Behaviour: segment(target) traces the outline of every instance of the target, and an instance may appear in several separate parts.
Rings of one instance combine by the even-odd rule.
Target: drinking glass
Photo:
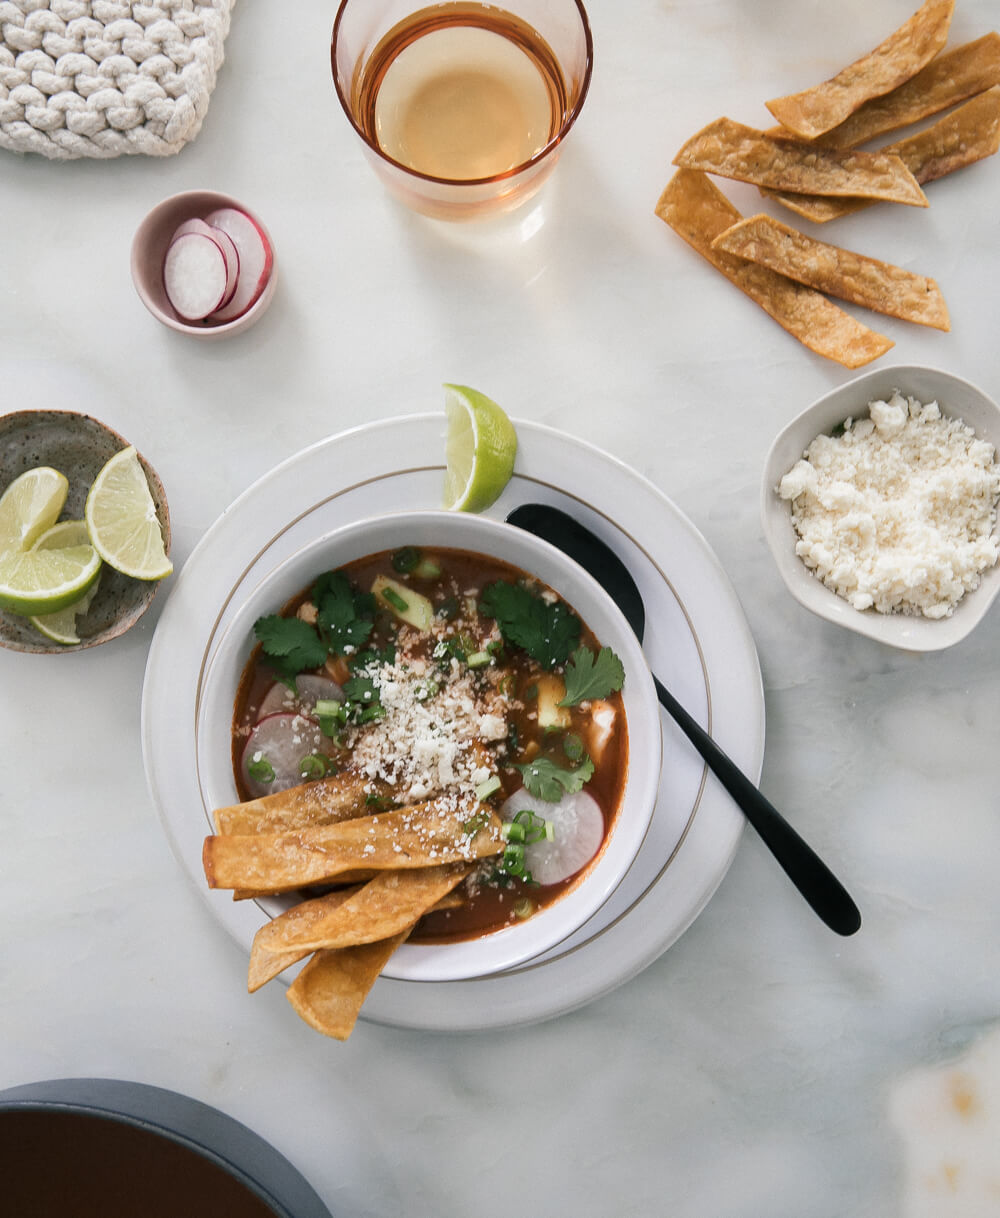
[[[515,209],[535,194],[554,167],[563,142],[583,107],[592,75],[593,43],[587,15],[580,0],[509,0],[507,7],[461,0],[422,6],[403,0],[342,0],[333,27],[331,58],[336,93],[377,174],[395,197],[416,211],[440,219],[475,219]]]

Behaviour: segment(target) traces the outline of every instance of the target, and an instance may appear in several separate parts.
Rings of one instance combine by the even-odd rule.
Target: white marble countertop
[[[597,61],[592,91],[529,234],[441,226],[404,212],[383,194],[335,100],[326,50],[335,6],[308,0],[292,5],[237,4],[220,78],[200,137],[173,159],[58,163],[0,153],[0,390],[3,408],[86,408],[131,439],[154,463],[170,495],[177,567],[224,508],[268,468],[311,443],[367,420],[440,409],[442,380],[475,384],[518,416],[553,425],[602,447],[646,476],[693,520],[725,566],[756,639],[765,686],[767,737],[761,786],[846,881],[864,911],[862,933],[840,940],[813,917],[750,832],[714,899],[680,940],[629,984],[570,1015],[519,1030],[440,1035],[360,1023],[347,1044],[324,1041],[293,1016],[278,985],[247,997],[244,956],[213,920],[166,844],[143,773],[138,714],[147,650],[170,585],[135,631],[104,648],[51,658],[1,651],[0,1086],[69,1075],[128,1077],[176,1089],[220,1107],[267,1137],[305,1173],[336,1216],[562,1215],[697,1218],[943,1218],[996,1213],[1000,989],[997,780],[999,610],[956,648],[923,657],[894,652],[814,618],[789,598],[763,545],[757,489],[766,448],[789,417],[852,374],[807,352],[693,254],[652,212],[686,136],[720,114],[765,126],[764,100],[824,78],[877,42],[916,5],[719,0],[590,0]],[[881,362],[938,364],[1000,395],[995,300],[1000,266],[999,159],[930,186],[931,208],[864,211],[827,238],[936,277],[951,307],[951,334],[878,319],[897,345]],[[225,343],[201,344],[162,329],[143,309],[129,281],[129,240],[147,209],[186,188],[218,188],[246,201],[270,226],[282,274],[274,305],[256,328]],[[979,37],[997,22],[992,0],[959,0],[950,42]],[[732,197],[746,211],[757,195],[737,188]]]

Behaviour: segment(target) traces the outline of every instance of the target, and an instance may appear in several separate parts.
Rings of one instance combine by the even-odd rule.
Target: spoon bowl
[[[668,711],[748,819],[786,874],[816,913],[836,933],[847,936],[859,930],[862,918],[856,904],[827,866],[655,676],[653,680],[660,703]],[[624,563],[605,543],[567,513],[545,504],[525,504],[508,513],[507,522],[535,534],[562,550],[593,575],[616,602],[641,644],[645,630],[645,609],[639,589]]]

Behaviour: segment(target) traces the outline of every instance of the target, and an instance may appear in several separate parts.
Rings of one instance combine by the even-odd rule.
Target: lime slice
[[[0,500],[0,551],[28,549],[43,532],[55,523],[65,503],[68,490],[68,479],[58,471],[49,467],[39,467],[25,472],[10,484]]]
[[[173,568],[166,555],[163,537],[148,483],[134,447],[130,446],[114,455],[100,471],[89,492],[85,509],[86,522],[92,544],[102,559],[115,569],[134,578],[145,580],[159,580],[170,574]]]
[[[101,561],[92,545],[84,545],[48,550],[10,551],[0,554],[0,607],[25,616],[45,615],[63,609],[81,597],[98,577]]]
[[[476,390],[462,386],[445,384],[445,405],[447,424],[444,506],[451,509],[473,512],[483,511],[498,499],[512,476],[517,444],[515,429],[507,415],[495,402]]]
[[[33,626],[52,641],[68,646],[79,644],[80,640],[76,627],[76,619],[87,611],[97,594],[100,582],[98,577],[83,596],[65,608],[51,614],[30,617]],[[57,549],[90,544],[86,521],[66,521],[57,524],[42,534],[34,544],[34,549]]]
[[[91,544],[86,522],[82,520],[66,520],[53,525],[44,531],[32,544],[31,549],[60,549]]]

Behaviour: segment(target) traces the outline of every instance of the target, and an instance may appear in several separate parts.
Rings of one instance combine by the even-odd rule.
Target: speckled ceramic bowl
[[[273,242],[262,221],[241,202],[224,193],[202,190],[192,190],[168,197],[149,212],[135,233],[131,249],[131,270],[134,286],[144,305],[158,321],[177,332],[205,340],[214,340],[232,336],[246,330],[258,321],[270,305],[277,284],[277,259],[272,264],[269,279],[260,297],[244,314],[227,322],[192,322],[182,319],[175,311],[167,298],[163,280],[164,259],[172,237],[180,224],[191,219],[202,219],[217,208],[230,207],[246,213],[261,231],[274,253]]]
[[[944,416],[961,418],[979,437],[990,442],[1000,453],[1000,409],[990,397],[966,380],[936,368],[903,365],[869,371],[825,395],[789,423],[776,438],[766,459],[761,492],[761,515],[765,536],[787,589],[806,609],[829,621],[893,647],[914,652],[930,652],[950,647],[967,636],[981,621],[1000,592],[1000,565],[984,571],[979,587],[965,596],[949,617],[935,620],[920,616],[859,611],[815,576],[795,553],[797,536],[791,518],[791,505],[777,494],[778,483],[817,435],[828,434],[848,418],[866,417],[870,401],[889,398],[895,389],[926,404],[936,399]]]
[[[64,473],[70,484],[62,519],[82,519],[88,490],[104,464],[117,452],[129,445],[127,440],[91,416],[66,411],[21,411],[0,417],[0,494],[25,471],[46,464]],[[114,571],[105,564],[102,568],[98,592],[86,613],[77,619],[77,631],[82,642],[71,646],[56,643],[44,636],[24,617],[0,610],[0,645],[14,650],[39,653],[72,652],[104,643],[128,631],[148,609],[161,583],[136,580]],[[170,525],[166,494],[155,471],[140,453],[140,460],[147,476],[168,551],[170,544]]]

